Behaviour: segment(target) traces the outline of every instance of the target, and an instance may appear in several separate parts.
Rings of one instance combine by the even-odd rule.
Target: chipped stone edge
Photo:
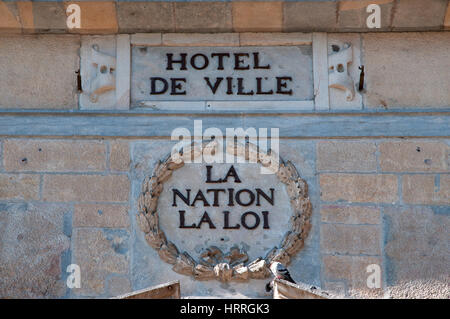
[[[276,260],[288,265],[291,258],[302,249],[311,227],[312,206],[308,194],[308,185],[299,175],[294,165],[289,161],[285,162],[273,152],[265,153],[252,143],[241,144],[237,143],[233,148],[227,147],[226,151],[233,155],[243,156],[247,160],[253,158],[264,167],[273,167],[274,162],[278,168],[276,174],[279,180],[286,186],[293,212],[291,219],[291,228],[284,236],[279,246],[273,247],[264,258],[259,257],[253,261],[232,266],[228,263],[221,262],[215,265],[206,265],[198,262],[186,252],[180,253],[177,247],[167,239],[164,233],[159,226],[159,216],[157,210],[158,199],[163,189],[163,184],[172,176],[172,172],[184,165],[184,157],[194,158],[202,155],[205,150],[211,151],[210,147],[211,141],[201,143],[194,143],[161,161],[157,164],[151,176],[145,178],[142,185],[142,191],[138,199],[138,211],[137,218],[140,229],[145,233],[145,238],[148,244],[155,249],[162,260],[172,265],[175,272],[192,277],[197,280],[210,280],[215,279],[225,282],[229,281],[244,282],[250,279],[264,279],[270,276],[270,264]]]

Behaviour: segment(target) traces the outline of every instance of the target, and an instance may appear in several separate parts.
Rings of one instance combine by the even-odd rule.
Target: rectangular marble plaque
[[[310,101],[314,100],[313,85],[313,73],[312,48],[308,45],[300,46],[266,47],[166,47],[132,46],[131,57],[131,103],[136,106],[145,105],[146,101],[293,101]]]

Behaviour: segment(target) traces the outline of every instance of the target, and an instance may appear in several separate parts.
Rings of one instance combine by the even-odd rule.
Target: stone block
[[[20,2],[16,2],[20,17],[20,19],[22,27],[22,32],[26,34],[29,33],[33,33],[35,29],[34,30],[34,26],[33,5],[31,1],[18,1]]]
[[[21,108],[34,109],[72,109],[77,107],[77,76],[75,72],[79,69],[79,60],[78,51],[80,47],[80,40],[78,36],[72,35],[61,36],[57,35],[42,35],[38,36],[3,37],[0,42],[0,86],[0,108],[10,108],[17,109]]]
[[[398,198],[397,191],[397,176],[393,175],[376,175],[354,174],[320,174],[321,199],[324,201],[337,201],[360,202],[385,203],[392,203],[396,202]]]
[[[64,228],[64,216],[71,209],[63,205],[20,203],[0,204],[0,298],[59,298],[65,296],[67,287],[62,272],[66,265],[64,255],[70,248],[70,239]]]
[[[231,4],[222,2],[208,2],[207,4],[200,2],[174,2],[175,9],[176,25],[176,32],[230,32],[232,29],[232,21]]]
[[[108,295],[111,297],[115,297],[132,292],[132,290],[131,283],[129,279],[123,276],[111,276],[106,280],[106,284],[108,288]]]
[[[382,288],[380,289],[375,288],[371,289],[367,287],[367,277],[371,274],[367,272],[367,266],[374,264],[379,266],[382,268],[382,257],[356,256],[335,256],[327,255],[323,257],[323,276],[328,281],[345,281],[347,288],[347,294],[350,295],[361,298],[373,298],[382,296]],[[381,272],[381,287],[383,287],[383,275]]]
[[[321,251],[327,254],[333,254],[358,255],[362,254],[369,255],[380,255],[380,227],[377,225],[353,225],[331,224],[321,224]]]
[[[317,2],[310,1],[306,2],[283,2],[283,17],[284,15],[283,30],[286,32],[292,32],[299,31],[303,32],[320,31],[333,31],[336,26],[336,22],[337,2],[325,1],[327,2],[317,1]]]
[[[73,227],[87,227],[110,228],[128,228],[130,224],[128,213],[128,206],[124,205],[88,204],[76,204],[74,210]]]
[[[130,168],[130,161],[129,144],[127,141],[115,140],[110,142],[110,170],[117,171],[128,171]]]
[[[46,201],[76,201],[87,202],[91,201],[100,202],[104,201],[113,202],[126,202],[128,199],[130,184],[127,176],[123,175],[70,175],[56,174],[54,175],[45,175],[43,183],[43,199]]]
[[[364,34],[363,38],[366,92],[365,97],[365,105],[370,108],[381,108],[385,109],[398,108],[427,108],[449,107],[450,99],[450,90],[447,89],[450,82],[450,72],[446,72],[450,67],[450,33],[446,32],[438,33],[428,32],[426,33],[416,33]]]
[[[401,141],[388,141],[379,144],[380,160],[380,166],[382,171],[397,172],[448,172],[450,160],[450,148],[445,142]]]
[[[412,204],[427,204],[431,205],[450,204],[450,175],[443,174],[441,175],[406,175],[402,176],[402,181],[403,201]]]
[[[429,0],[425,1],[419,0],[398,0],[396,6],[395,12],[392,24],[393,30],[415,30],[419,29],[422,30],[426,29],[430,30],[441,29],[443,24],[444,19],[446,12],[448,0]]]
[[[444,21],[444,29],[446,30],[450,29],[450,2],[447,7],[446,13]]]
[[[450,257],[448,247],[448,238],[450,238],[450,219],[448,214],[438,214],[428,207],[417,207],[413,208],[385,208],[384,215],[386,237],[385,250],[387,261],[387,286],[390,298],[442,298],[446,299],[450,298],[449,281],[449,271]]]
[[[71,4],[76,4],[80,6],[81,22],[81,28],[68,29],[68,32],[87,34],[103,34],[118,33],[118,27],[116,9],[116,4],[112,1],[71,1],[69,2],[65,2],[65,10]]]
[[[175,27],[174,4],[170,2],[118,2],[118,15],[119,29],[121,33],[144,32],[175,32]]]
[[[0,1],[0,33],[3,34],[17,33],[21,33],[21,25],[18,11],[17,7],[15,3]]]
[[[353,224],[380,224],[381,220],[380,208],[375,207],[359,206],[351,206],[329,205],[322,205],[320,210],[322,222],[332,223]]]
[[[24,174],[0,174],[0,199],[5,200],[13,199],[26,200],[39,200],[39,192],[40,176],[36,175]]]
[[[236,32],[274,32],[281,31],[283,18],[282,13],[282,8],[283,2],[232,2],[233,26],[233,30]]]
[[[40,33],[65,33],[67,30],[67,18],[65,4],[62,2],[33,2],[33,16],[34,26],[35,32]]]
[[[113,274],[124,274],[128,273],[129,258],[127,252],[129,248],[129,233],[124,230],[110,230],[88,229],[79,228],[74,230],[73,239],[73,262],[80,266],[81,274],[81,288],[73,290],[75,294],[85,296],[97,296],[105,293],[105,281],[107,276]]]
[[[95,141],[82,141],[40,140],[31,139],[26,140],[20,139],[10,139],[4,141],[3,147],[4,153],[3,163],[6,171],[35,171],[60,172],[75,171],[79,172],[86,171],[102,171],[106,169],[106,146],[103,142]]]
[[[344,1],[339,1],[337,25],[340,31],[378,31],[389,30],[391,23],[392,8],[394,4],[394,0],[348,0]],[[381,20],[381,28],[367,28],[367,18],[373,13],[365,11],[370,4],[376,4],[380,6]]]
[[[376,171],[376,146],[374,142],[335,141],[321,141],[317,143],[317,169],[324,171]]]

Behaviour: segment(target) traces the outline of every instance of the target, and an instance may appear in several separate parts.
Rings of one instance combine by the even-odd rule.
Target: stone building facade
[[[302,242],[284,258],[294,279],[345,296],[361,298],[450,298],[449,204],[450,200],[450,6],[447,0],[340,0],[332,1],[133,1],[0,1],[0,298],[100,298],[109,297],[179,279],[182,296],[200,296],[270,298],[264,290],[268,275],[245,259],[241,269],[230,262],[218,268],[194,257],[209,248],[202,241],[186,243],[187,254],[197,261],[192,265],[182,250],[182,236],[203,233],[217,247],[225,237],[215,238],[208,221],[196,230],[183,230],[167,217],[171,208],[171,187],[181,180],[197,189],[208,186],[195,180],[201,171],[191,163],[170,171],[168,176],[156,178],[176,142],[170,138],[177,127],[194,131],[194,121],[202,121],[203,130],[213,127],[225,132],[227,128],[279,128],[279,156],[289,177],[257,176],[243,164],[234,165],[249,187],[280,187],[281,201],[273,205],[259,193],[258,198],[282,215],[284,211],[297,210],[289,187],[297,187],[304,200],[299,213],[301,229],[295,239]],[[262,67],[245,80],[258,78],[260,73],[280,78],[291,72],[297,84],[292,95],[265,96],[209,95],[201,91],[174,96],[151,95],[149,77],[160,69],[153,58],[166,53],[210,56],[215,51],[228,54],[260,52],[249,64]],[[275,240],[280,254],[291,248],[283,239],[289,229],[270,220],[272,228],[262,233],[263,215],[258,215],[262,224],[254,232],[250,229],[230,230],[231,242],[236,233],[239,253],[246,255],[261,248],[265,252],[255,261],[269,262],[270,248],[259,242]],[[380,28],[367,28],[368,5],[377,4],[380,9]],[[81,288],[69,288],[67,267],[72,264],[80,266]],[[380,288],[368,284],[373,265],[380,266]],[[73,9],[68,8],[75,3],[79,9],[81,25],[69,28]],[[211,72],[207,76],[223,77],[222,87],[237,68],[247,66],[236,62],[232,73]],[[264,70],[263,56],[270,56],[279,69]],[[287,79],[274,82],[273,92],[288,90]],[[150,209],[158,184],[165,186],[156,205]],[[149,216],[159,211],[159,229],[155,229]],[[184,83],[176,82],[167,91],[182,92]],[[190,65],[186,75],[200,74],[199,82],[205,75]],[[207,63],[199,58],[192,64],[200,69]],[[162,229],[168,238],[158,239]]]

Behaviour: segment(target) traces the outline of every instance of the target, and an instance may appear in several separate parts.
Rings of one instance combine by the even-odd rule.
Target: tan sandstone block
[[[433,205],[440,204],[446,204],[450,203],[450,175],[443,174],[439,176],[435,175],[404,175],[402,178],[403,201],[407,203],[416,204],[429,204]]]
[[[23,33],[33,33],[34,31],[34,22],[33,9],[33,5],[31,1],[18,1],[17,3],[17,7],[19,11],[20,18],[22,26],[22,29]]]
[[[402,172],[448,172],[448,164],[450,161],[450,148],[446,143],[440,142],[424,142],[420,141],[414,142],[384,142],[379,144],[380,158],[380,166],[383,171]]]
[[[116,6],[115,2],[109,1],[71,1],[65,3],[65,9],[71,4],[76,4],[80,6],[81,14],[81,28],[70,29],[69,32],[87,34],[103,34],[116,33],[118,30],[118,26],[116,14]]]
[[[82,201],[86,202],[91,201],[126,202],[128,199],[130,184],[127,176],[123,175],[63,175],[45,175],[43,185],[43,199],[46,201]]]
[[[80,45],[80,37],[75,35],[29,35],[19,36],[3,37],[0,42],[0,89],[0,108],[11,108],[16,109],[20,108],[33,109],[70,109],[77,108],[77,77],[75,72],[79,69],[79,57],[78,52]]]
[[[228,32],[232,30],[232,21],[231,6],[229,3],[219,2],[208,2],[207,4],[203,2],[175,2],[176,32]]]
[[[73,290],[76,295],[95,296],[105,293],[105,284],[107,276],[114,274],[126,274],[128,271],[129,262],[125,252],[128,248],[128,239],[129,235],[123,230],[112,230],[104,231],[96,229],[79,228],[74,230],[73,237],[73,261],[80,266],[82,281],[81,288]]]
[[[331,224],[321,224],[321,248],[324,253],[331,254],[351,254],[380,255],[380,227],[377,225],[353,225]]]
[[[382,293],[382,289],[371,289],[367,287],[367,277],[371,274],[367,272],[367,267],[373,264],[378,265],[382,270],[382,259],[379,257],[355,256],[332,256],[328,255],[323,257],[323,274],[324,278],[335,281],[338,280],[344,280],[347,282],[348,294],[360,297],[379,297]],[[381,288],[383,281],[383,274],[381,271]]]
[[[320,179],[321,199],[325,201],[338,201],[361,202],[386,203],[394,203],[397,199],[397,176],[393,175],[374,175],[352,174],[321,174]]]
[[[317,143],[317,166],[318,170],[335,171],[376,171],[376,147],[375,143],[371,142],[336,141],[322,141]]]
[[[282,8],[283,2],[232,2],[233,26],[234,31],[239,32],[245,31],[250,32],[254,31],[261,32],[272,32],[281,31],[282,27]]]
[[[128,228],[129,226],[128,206],[122,205],[87,204],[76,204],[74,210],[73,227],[83,227],[116,228]]]
[[[118,15],[119,29],[121,33],[140,32],[175,32],[175,19],[174,4],[171,2],[137,2],[118,2]]]
[[[450,1],[447,6],[446,15],[445,14],[444,24],[444,28],[447,29],[445,30],[450,29]]]
[[[127,141],[110,141],[110,169],[114,171],[128,171],[130,168],[130,162],[129,145]]]
[[[450,259],[448,243],[450,236],[450,219],[448,215],[448,206],[442,208],[419,206],[417,207],[387,207],[383,212],[388,224],[386,231],[385,255],[389,258],[390,270],[387,274],[387,280],[390,298],[441,298],[450,299],[449,276],[449,269]]]
[[[393,18],[392,26],[394,30],[400,30],[429,29],[440,29],[442,26],[448,2],[447,0],[397,0],[394,17]]]
[[[321,218],[322,222],[332,223],[353,224],[380,224],[381,220],[381,215],[380,208],[375,207],[359,206],[351,206],[329,205],[322,205],[321,208]]]
[[[379,108],[388,109],[392,108],[447,107],[450,103],[450,92],[448,85],[450,78],[450,32],[430,32],[416,33],[410,32],[408,33],[369,33],[363,34],[364,57],[366,90],[365,99],[365,105],[370,108]]]
[[[303,32],[320,31],[333,31],[336,26],[337,3],[333,1],[324,1],[290,2],[283,2],[283,17],[284,31],[289,32],[299,31]]]
[[[0,33],[21,33],[21,26],[17,10],[15,3],[11,3],[0,1]]]
[[[10,199],[33,200],[39,200],[39,192],[40,176],[36,175],[22,174],[18,175],[12,174],[0,174],[0,199]]]
[[[4,156],[4,166],[6,171],[39,171],[60,172],[75,171],[79,172],[84,171],[101,171],[106,169],[106,146],[103,142],[93,141],[66,141],[10,139],[12,140],[5,140],[3,148]]]

